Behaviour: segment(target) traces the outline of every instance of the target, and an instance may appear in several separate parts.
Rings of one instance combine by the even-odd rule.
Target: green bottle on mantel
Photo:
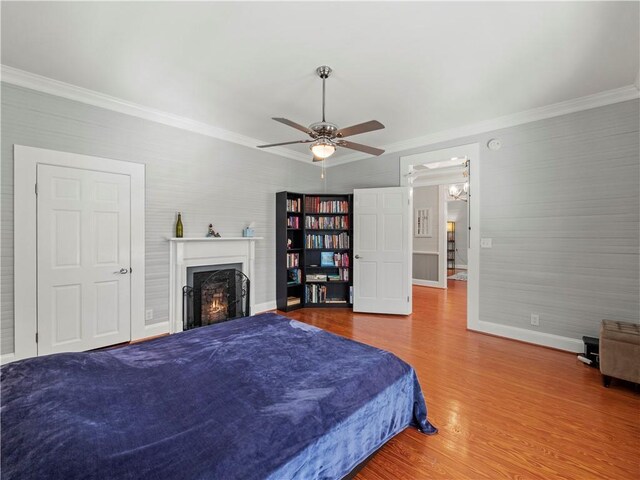
[[[175,234],[176,238],[183,238],[183,225],[180,212],[178,212],[178,216],[175,229]]]

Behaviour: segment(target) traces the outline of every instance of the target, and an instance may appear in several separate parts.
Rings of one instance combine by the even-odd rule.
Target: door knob
[[[113,273],[116,274],[123,274],[123,275],[128,273],[128,269],[124,268],[122,268],[118,271]]]
[[[361,257],[360,256],[356,254],[355,257],[355,259],[360,259]]]

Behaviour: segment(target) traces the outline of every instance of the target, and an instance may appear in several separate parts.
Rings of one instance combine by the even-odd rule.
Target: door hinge
[[[38,185],[36,182],[35,186],[34,191],[35,189],[35,195],[38,195]]]
[[[410,298],[408,295],[407,297],[407,301],[409,304],[410,300]]]
[[[35,338],[35,342],[38,343],[38,334],[36,331]]]

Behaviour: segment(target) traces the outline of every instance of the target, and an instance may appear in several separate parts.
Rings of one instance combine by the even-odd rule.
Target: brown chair
[[[640,324],[608,320],[603,320],[601,325],[599,350],[600,362],[600,370],[603,376],[603,383],[605,387],[609,387],[612,377],[640,384]]]

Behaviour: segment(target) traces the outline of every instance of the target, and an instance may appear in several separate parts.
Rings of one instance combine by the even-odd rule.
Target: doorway
[[[447,233],[448,203],[451,198],[450,185],[463,185],[468,182],[465,205],[467,213],[466,265],[467,269],[467,327],[476,331],[478,322],[479,284],[479,230],[480,212],[479,208],[480,154],[479,144],[469,144],[406,156],[400,158],[400,185],[412,187],[415,200],[416,189],[422,187],[438,187],[438,207],[439,219],[437,256],[439,265],[437,284],[428,286],[436,286],[440,288],[447,288],[447,250],[448,238]],[[414,200],[414,207],[418,206]],[[467,176],[463,175],[466,169]]]
[[[145,165],[44,149],[14,145],[14,208],[15,228],[14,265],[15,310],[14,355],[3,357],[3,362],[26,358],[53,352],[85,350],[126,340],[136,340],[167,331],[164,324],[145,325],[145,244],[144,219]],[[114,209],[115,198],[123,199],[124,203]],[[42,202],[38,201],[39,194],[43,195]]]

